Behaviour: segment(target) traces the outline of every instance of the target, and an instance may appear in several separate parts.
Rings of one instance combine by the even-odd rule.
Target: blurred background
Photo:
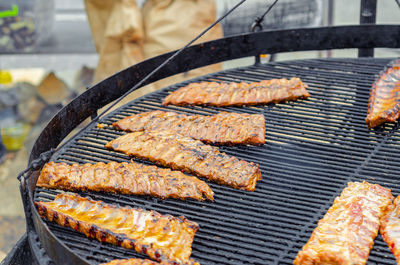
[[[142,29],[132,33],[125,24],[119,24],[111,19],[114,14],[109,14],[94,0],[41,0],[21,1],[1,0],[0,5],[0,128],[1,132],[0,149],[0,200],[4,203],[0,204],[0,262],[25,231],[24,214],[20,198],[16,176],[26,167],[30,150],[42,129],[55,113],[91,85],[121,69],[149,57],[171,50],[178,49],[238,2],[234,0],[212,0],[204,2],[210,10],[204,23],[196,26],[186,20],[176,21],[170,19],[178,9],[173,10],[166,8],[164,13],[156,14],[153,7],[162,2],[168,2],[171,6],[179,1],[163,1],[158,2],[149,0],[116,0],[104,1],[109,4],[120,3],[123,7],[118,12],[130,21],[134,18],[137,23],[131,25]],[[264,30],[271,29],[353,24],[359,24],[360,1],[332,0],[280,0],[263,22]],[[269,0],[249,0],[224,20],[220,26],[220,32],[216,30],[199,41],[203,41],[219,37],[249,32],[250,28],[256,17],[260,16],[273,1]],[[357,51],[353,49],[330,51],[285,53],[276,55],[273,60],[285,60],[322,57],[357,57]],[[400,22],[400,10],[394,0],[378,1],[377,23],[391,24]],[[149,86],[129,96],[129,101],[153,90],[205,72],[195,72],[194,74],[171,78],[153,86]],[[220,67],[224,69],[252,64],[253,57],[223,63]],[[398,57],[400,52],[392,49],[375,49],[375,57]],[[165,15],[162,25],[173,25],[172,32],[165,32],[164,40],[156,39],[163,35],[156,20]],[[110,57],[111,53],[117,55],[121,62],[113,65]],[[115,46],[115,39],[126,41],[130,46]],[[112,17],[106,25],[99,20],[95,20],[100,16]],[[184,36],[178,36],[180,32],[185,32]],[[176,36],[171,40],[166,37]],[[118,32],[121,27],[124,31]]]

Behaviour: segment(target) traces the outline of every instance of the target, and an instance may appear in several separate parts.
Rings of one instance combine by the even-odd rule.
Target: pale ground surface
[[[23,149],[15,153],[10,153],[7,160],[0,167],[0,261],[25,231],[24,214],[18,187],[18,182],[16,178],[19,172],[26,167],[28,156],[27,150]],[[86,65],[94,68],[98,59],[96,54],[87,53],[85,54],[29,55],[12,55],[0,56],[0,68],[14,68],[15,78],[22,80],[27,79],[35,83],[39,82],[45,72],[51,70],[56,71],[57,75],[63,79],[68,85],[72,84],[75,73],[81,66]],[[359,1],[336,0],[334,21],[336,25],[353,24],[358,23]],[[378,14],[377,19],[378,23],[400,23],[400,10],[395,3],[395,1],[378,1]],[[293,53],[278,54],[277,60],[291,60],[305,58],[315,58],[320,56],[325,57],[327,52],[297,52]],[[246,65],[250,65],[253,61],[252,57],[228,62],[224,64],[224,69]],[[385,49],[376,49],[375,55],[378,57],[395,57],[399,56],[400,51]],[[357,50],[341,50],[332,52],[333,57],[357,57]],[[144,94],[149,90],[143,89],[130,97],[131,99]],[[59,1],[55,3],[64,3]],[[79,4],[79,0],[75,0]]]

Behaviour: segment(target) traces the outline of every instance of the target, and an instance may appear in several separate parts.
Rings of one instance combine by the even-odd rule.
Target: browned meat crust
[[[399,95],[400,87],[400,60],[392,62],[392,66],[383,71],[372,86],[370,93],[368,108],[368,114],[366,119],[366,123],[369,128],[375,127],[382,124],[386,122],[395,122],[399,118],[400,114],[400,93]]]
[[[218,148],[204,144],[200,141],[188,137],[165,131],[148,131],[144,132],[135,132],[124,135],[106,144],[107,148],[122,152],[126,154],[149,160],[177,170],[183,170],[222,184],[230,186],[239,189],[254,191],[257,180],[261,180],[261,174],[259,165],[240,160],[235,157],[219,152]]]
[[[398,265],[400,262],[400,195],[395,200],[393,204],[388,208],[388,210],[381,220],[381,225],[380,232],[382,237],[389,247],[395,257]]]
[[[194,264],[193,260],[189,259],[192,250],[191,248],[194,236],[199,227],[197,223],[192,222],[182,216],[177,218],[170,215],[162,215],[154,211],[146,211],[142,209],[137,209],[107,204],[101,201],[96,201],[75,195],[63,194],[59,194],[53,201],[47,202],[34,202],[42,218],[46,218],[50,221],[55,222],[62,226],[69,227],[79,232],[84,233],[87,237],[96,239],[100,241],[109,243],[129,249],[134,249],[139,253],[147,254],[151,258],[158,261],[172,261],[178,264]]]
[[[310,96],[306,89],[309,87],[298,78],[294,77],[288,80],[284,78],[280,79],[264,80],[259,82],[245,83],[224,83],[210,82],[192,83],[173,92],[164,99],[163,105],[185,105],[189,104],[194,105],[210,105],[219,106],[242,105],[253,105],[271,103],[285,102],[291,100],[296,100],[300,98],[305,99]]]
[[[374,244],[374,240],[377,235],[380,223],[380,219],[383,215],[392,201],[393,197],[390,190],[376,184],[354,182],[350,182],[347,187],[343,190],[340,196],[336,198],[333,204],[323,218],[319,222],[311,237],[307,243],[298,254],[294,262],[295,265],[313,265],[326,264],[349,265],[359,265],[366,264],[370,251]]]
[[[92,191],[109,192],[125,194],[148,195],[155,196],[163,199],[169,198],[205,200],[204,195],[207,199],[212,200],[214,194],[210,187],[204,182],[195,177],[186,175],[181,172],[163,168],[159,168],[155,166],[148,166],[131,161],[130,163],[125,162],[121,163],[111,162],[106,164],[101,162],[94,164],[78,164],[68,165],[64,163],[57,163],[51,162],[45,165],[40,174],[37,184],[37,186],[54,189],[60,189],[74,191],[84,191],[88,190]]]
[[[100,264],[101,265],[172,265],[172,263],[163,261],[161,263],[145,259],[141,259],[133,258],[132,259],[128,259],[112,260],[111,262]],[[196,263],[192,265],[199,265],[199,263]]]
[[[212,143],[222,145],[243,144],[260,145],[265,143],[265,119],[263,115],[255,114],[243,114],[223,112],[211,116],[197,115],[190,116],[173,112],[166,112],[157,110],[157,111],[146,112],[130,116],[116,122],[112,124],[117,129],[131,132],[140,131],[156,131],[168,130],[183,135],[188,136],[206,143]]]

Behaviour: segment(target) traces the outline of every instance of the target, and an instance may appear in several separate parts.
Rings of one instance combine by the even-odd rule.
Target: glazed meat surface
[[[189,259],[192,250],[191,248],[194,236],[199,227],[197,224],[188,220],[184,217],[175,217],[168,215],[162,215],[154,211],[148,211],[115,205],[107,204],[101,201],[97,201],[75,195],[63,194],[58,194],[53,201],[47,202],[34,202],[42,218],[46,218],[50,221],[55,222],[62,226],[69,227],[84,234],[90,238],[94,238],[102,242],[106,242],[129,249],[134,249],[139,253],[146,254],[153,259],[159,261],[172,261],[178,264],[194,264],[194,261]]]
[[[372,89],[370,93],[368,108],[368,114],[366,120],[367,126],[370,128],[375,127],[382,124],[386,122],[394,122],[399,118],[400,114],[400,93],[399,95],[400,87],[400,60],[398,60],[391,63],[391,64],[385,71],[381,72],[380,76],[376,79],[374,84],[372,85]]]
[[[237,144],[243,144],[260,145],[265,143],[265,119],[263,115],[255,114],[243,114],[223,112],[211,116],[197,115],[190,116],[173,112],[166,112],[157,110],[157,111],[146,112],[130,116],[116,122],[112,124],[117,129],[131,132],[140,131],[156,131],[168,130],[183,135],[188,136],[206,143],[212,143],[224,145]]]
[[[100,264],[101,265],[175,265],[171,262],[166,261],[162,261],[161,263],[145,259],[139,259],[134,258],[130,259],[126,259],[116,260],[112,260],[111,262]],[[195,262],[190,265],[201,265],[197,262]]]
[[[166,262],[161,262],[161,263],[145,259],[141,259],[131,258],[133,259],[128,259],[112,260],[111,262],[100,264],[101,265],[172,265],[172,263]],[[197,264],[199,263],[194,263]]]
[[[186,175],[181,172],[168,169],[145,165],[131,161],[130,163],[125,162],[121,163],[111,162],[106,164],[101,162],[94,164],[76,164],[70,165],[63,163],[57,163],[51,162],[45,165],[42,170],[38,179],[37,186],[54,189],[58,189],[74,191],[94,191],[118,193],[125,194],[148,195],[163,198],[171,198],[205,200],[203,196],[212,201],[214,193],[208,185],[204,182],[195,177]]]
[[[382,219],[381,227],[380,232],[384,240],[387,244],[394,255],[398,264],[400,264],[400,195],[395,199],[394,204],[390,205],[387,212]]]
[[[347,187],[343,190],[340,196],[335,199],[333,204],[323,218],[318,223],[309,240],[299,253],[294,261],[294,265],[313,265],[322,264],[359,265],[366,264],[370,251],[372,247],[380,225],[380,219],[383,215],[392,201],[393,197],[390,190],[382,187],[376,184],[354,182],[350,182]]]
[[[220,106],[243,105],[254,105],[272,103],[285,102],[290,100],[305,99],[310,96],[306,89],[309,87],[298,78],[294,77],[288,80],[284,78],[280,79],[264,80],[259,82],[245,83],[224,83],[210,82],[192,83],[173,92],[164,99],[163,104],[166,105],[207,105]]]
[[[207,178],[212,181],[239,189],[254,191],[257,180],[261,180],[261,173],[258,165],[244,161],[232,156],[219,152],[218,148],[207,145],[198,140],[166,131],[147,131],[145,132],[135,132],[124,135],[106,144],[107,148],[122,152],[128,155],[150,160],[156,163],[178,170],[182,170],[203,177]]]

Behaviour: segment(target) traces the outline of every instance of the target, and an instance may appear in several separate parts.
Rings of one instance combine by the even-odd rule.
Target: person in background
[[[216,13],[215,0],[147,0],[141,8],[135,0],[85,0],[85,5],[96,49],[100,57],[93,82],[98,82],[125,68],[138,63],[143,60],[149,58],[181,48],[216,20]],[[221,64],[216,64],[179,75],[155,84],[155,89],[193,77],[221,70]],[[196,42],[198,43],[208,41],[222,37],[222,27],[217,25]]]

